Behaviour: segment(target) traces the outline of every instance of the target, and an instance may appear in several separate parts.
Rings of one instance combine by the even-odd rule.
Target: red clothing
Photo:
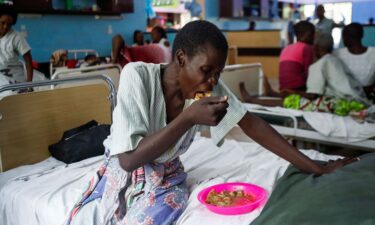
[[[169,63],[171,60],[171,52],[166,48],[159,44],[151,44],[147,45],[130,47],[125,47],[121,52],[121,56],[119,59],[119,63],[123,68],[127,63],[131,62],[135,62],[140,61],[148,63],[156,63],[154,64],[163,63]]]
[[[283,49],[280,56],[279,73],[279,81],[280,91],[285,89],[300,90],[306,90],[306,84],[308,73],[308,67],[312,64],[313,60],[313,48],[309,45],[301,42],[297,42],[297,43],[289,45]]]

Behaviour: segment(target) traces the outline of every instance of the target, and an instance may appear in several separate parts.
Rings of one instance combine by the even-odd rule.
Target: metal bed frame
[[[78,55],[80,54],[84,54],[86,56],[89,54],[93,54],[98,57],[99,57],[99,55],[97,51],[92,49],[74,49],[70,50],[66,50],[68,54],[69,57],[69,54],[73,54],[74,59],[76,60],[78,59]],[[54,69],[58,68],[60,67],[53,67],[52,63],[50,63],[50,75],[52,76],[53,72],[54,74]]]
[[[115,86],[117,91],[119,83],[120,76],[121,72],[122,69],[120,65],[116,64],[105,64],[103,65],[92,66],[73,69],[71,69],[61,70],[56,72],[51,76],[51,80],[62,79],[66,78],[67,77],[71,77],[68,75],[73,74],[78,76],[75,77],[86,76],[91,76],[95,75],[98,71],[110,79]],[[116,69],[118,70],[118,77],[113,77],[114,74],[110,74],[103,71],[109,69],[107,70]],[[53,89],[55,85],[51,85],[51,89]]]
[[[324,144],[338,146],[357,150],[368,151],[375,151],[375,138],[372,138],[356,142],[350,142],[343,138],[331,137],[325,136],[321,134],[312,128],[301,128],[299,125],[299,121],[304,119],[302,117],[298,117],[290,114],[283,113],[279,113],[264,110],[252,109],[248,109],[248,111],[260,117],[270,124],[277,131],[284,136],[293,140],[296,140]],[[283,121],[284,125],[273,121],[276,120]]]
[[[269,111],[256,109],[247,109],[251,112],[262,118],[281,134],[286,137],[296,140],[311,142],[322,144],[326,144],[344,147],[367,151],[375,151],[375,137],[361,141],[355,142],[350,142],[342,138],[330,137],[324,136],[311,128],[300,128],[299,123],[303,119],[290,114]],[[264,76],[261,63],[254,63],[252,64],[246,64],[230,65],[225,67],[221,76],[221,79],[238,98],[241,99],[238,86],[239,82],[246,81],[245,85],[248,91],[259,96],[261,96],[263,92],[263,82]],[[254,69],[256,70],[249,70]]]
[[[45,86],[54,86],[54,85],[70,83],[85,81],[100,80],[104,81],[108,85],[110,89],[110,93],[108,97],[108,99],[111,103],[111,111],[112,113],[116,105],[116,90],[115,86],[110,78],[104,75],[94,75],[92,76],[82,76],[73,78],[69,78],[53,80],[49,80],[32,82],[18,83],[6,85],[0,87],[0,93],[4,92],[5,91],[14,91],[23,89],[27,88],[31,88]],[[1,113],[0,115],[0,120],[1,118]]]
[[[87,77],[82,76],[80,77],[70,78],[55,80],[49,80],[33,82],[18,83],[14,84],[5,85],[0,87],[0,93],[7,91],[15,91],[28,88],[33,88],[37,87],[53,85],[71,83],[96,80],[99,81],[104,81],[108,88],[105,94],[107,97],[103,96],[105,100],[109,101],[109,110],[110,114],[108,118],[112,121],[112,113],[115,107],[116,103],[116,91],[115,87],[110,78],[106,77],[108,76],[97,74],[99,75],[85,76]],[[1,152],[0,153],[0,171],[1,173],[3,168]],[[36,91],[41,93],[43,92],[51,92],[54,90],[48,90],[44,91]],[[0,120],[2,120],[4,115],[0,111]],[[27,95],[27,93],[22,93],[21,95]],[[88,87],[86,84],[81,87]],[[40,151],[38,156],[35,157],[40,157]],[[2,107],[6,107],[3,103]],[[8,97],[12,97],[13,93],[12,95]],[[61,91],[58,93],[62,93]],[[63,89],[58,89],[61,90]],[[89,89],[84,89],[87,90]]]

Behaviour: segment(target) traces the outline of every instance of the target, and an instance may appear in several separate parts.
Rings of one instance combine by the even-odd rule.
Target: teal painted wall
[[[126,42],[132,44],[132,39],[133,31],[137,29],[142,30],[146,30],[146,23],[145,2],[141,0],[134,0],[134,12],[130,13],[122,14],[122,19],[115,18],[97,19],[93,16],[59,15],[44,15],[33,17],[20,18],[15,26],[15,29],[27,33],[27,40],[32,48],[32,53],[34,61],[45,62],[49,61],[50,56],[53,51],[59,49],[82,49],[84,48],[97,50],[101,56],[109,56],[111,51],[111,39],[117,32],[125,37]],[[112,28],[112,34],[107,33]]]

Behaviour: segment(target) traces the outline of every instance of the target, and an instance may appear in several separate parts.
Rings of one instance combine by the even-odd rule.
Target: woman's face
[[[224,68],[227,55],[208,44],[204,45],[206,46],[202,46],[201,50],[194,56],[190,58],[185,55],[176,61],[181,64],[181,60],[184,60],[184,63],[180,72],[179,81],[182,93],[185,99],[193,99],[198,92],[203,92],[212,91],[213,87],[217,85],[220,74]]]
[[[153,44],[154,43],[159,43],[161,39],[161,36],[159,32],[155,29],[154,28],[151,32],[151,36]]]
[[[138,32],[136,35],[136,42],[138,45],[142,45],[144,41],[144,37],[142,32]]]
[[[316,12],[315,12],[317,17],[319,18],[323,18],[325,13],[325,10],[323,6],[319,6],[316,8]]]
[[[1,16],[0,17],[0,37],[2,37],[11,29],[13,22],[13,18],[11,16],[7,15],[3,15]]]

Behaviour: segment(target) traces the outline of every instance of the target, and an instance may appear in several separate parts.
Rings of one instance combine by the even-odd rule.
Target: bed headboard
[[[103,64],[105,65],[101,65],[85,67],[72,69],[64,69],[57,71],[52,75],[51,76],[51,80],[69,78],[77,77],[82,76],[93,76],[98,74],[99,73],[104,75],[110,78],[115,86],[116,90],[118,89],[121,71],[123,69],[117,64]],[[95,80],[97,81],[92,81],[76,82],[68,84],[61,84],[57,86],[59,87],[65,87],[80,86],[83,84],[88,84],[99,83],[102,81]]]
[[[227,65],[221,74],[220,78],[237,97],[238,99],[242,99],[241,98],[239,87],[239,82],[245,82],[245,86],[248,91],[253,95],[261,95],[263,92],[263,74],[262,65],[259,63],[253,63],[251,64],[245,64]]]
[[[101,123],[111,124],[111,105],[108,99],[109,87],[105,84],[94,84],[76,87],[62,88],[51,90],[7,96],[0,101],[0,161],[3,171],[22,165],[38,162],[45,159],[50,156],[48,146],[60,140],[64,131],[83,124],[91,120],[95,120]]]

